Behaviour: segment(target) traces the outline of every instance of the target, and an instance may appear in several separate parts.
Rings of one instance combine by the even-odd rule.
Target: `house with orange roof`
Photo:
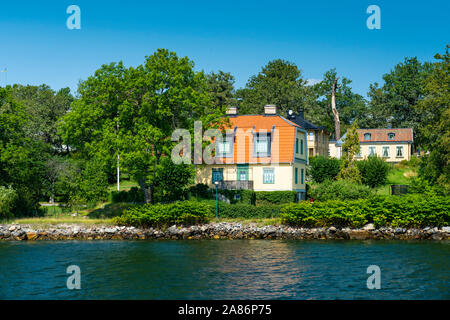
[[[198,165],[196,171],[196,182],[206,184],[214,188],[216,184],[219,189],[247,189],[257,191],[281,191],[292,190],[297,191],[299,199],[304,199],[306,192],[306,165],[308,164],[307,131],[299,125],[278,114],[275,105],[266,105],[262,115],[237,115],[237,108],[230,108],[227,113],[230,125],[222,141],[216,145],[215,163]]]
[[[413,150],[413,145],[414,141],[412,128],[382,128],[380,129],[358,129],[360,145],[360,153],[355,156],[355,160],[360,160],[365,159],[370,156],[377,156],[383,158],[388,162],[395,163],[405,160],[410,160]],[[330,141],[330,156],[338,158],[342,157],[342,145],[345,138],[345,134],[339,141]]]

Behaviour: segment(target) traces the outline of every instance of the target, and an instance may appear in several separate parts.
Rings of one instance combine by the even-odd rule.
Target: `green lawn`
[[[386,185],[378,188],[377,190],[377,194],[384,195],[389,195],[390,193],[390,186],[388,186],[392,184],[409,185],[411,182],[411,178],[417,176],[417,172],[415,168],[405,167],[398,168],[394,167],[389,173],[387,179],[388,181]]]

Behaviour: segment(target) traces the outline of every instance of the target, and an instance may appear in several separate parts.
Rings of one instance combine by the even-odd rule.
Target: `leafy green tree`
[[[171,134],[177,127],[193,131],[194,121],[202,121],[204,128],[216,124],[226,111],[212,107],[211,97],[207,92],[206,80],[203,73],[194,71],[194,64],[187,57],[179,58],[176,54],[165,49],[158,49],[153,55],[146,57],[145,63],[136,67],[125,68],[121,62],[104,65],[79,86],[79,99],[73,103],[72,111],[65,116],[61,124],[61,128],[65,142],[76,149],[84,159],[96,158],[105,165],[120,154],[121,166],[127,170],[139,184],[144,193],[146,202],[154,202],[155,188],[160,180],[158,176],[162,159],[170,155],[175,143],[171,141]]]
[[[334,118],[331,107],[331,93],[334,81],[338,78],[337,88],[335,93],[336,99],[336,108],[339,113],[341,128],[341,132],[345,132],[346,130],[355,120],[362,121],[367,117],[367,108],[364,98],[360,95],[353,92],[350,86],[352,81],[345,77],[338,77],[337,71],[334,68],[324,73],[323,80],[313,86],[312,91],[316,98],[316,102],[312,104],[312,106],[306,109],[306,118],[318,125],[325,126],[329,132],[334,132]]]
[[[14,210],[16,214],[27,214],[38,208],[42,190],[42,174],[44,171],[44,163],[48,148],[40,141],[34,140],[27,136],[25,129],[29,122],[29,118],[23,107],[13,96],[10,87],[5,88],[0,88],[0,185],[5,186],[11,186],[17,193],[18,197]]]
[[[450,55],[448,51],[450,47],[447,44],[445,54],[435,54],[436,61],[431,65],[431,69],[426,78],[424,86],[424,98],[418,102],[415,108],[415,112],[420,115],[421,119],[418,130],[421,136],[421,144],[426,151],[429,151],[429,155],[422,156],[421,166],[419,171],[419,175],[432,183],[436,183],[440,185],[448,191],[450,190],[450,131]]]
[[[297,110],[304,106],[304,101],[305,97],[304,92],[307,90],[305,86],[306,82],[303,78],[301,72],[295,64],[284,60],[278,59],[269,62],[258,74],[251,77],[246,85],[246,87],[237,91],[237,96],[242,99],[241,106],[241,113],[246,114],[260,114],[264,112],[264,105],[271,104],[277,105],[278,109],[278,113],[285,115],[289,109]]]
[[[337,176],[340,170],[340,161],[339,159],[322,156],[317,156],[309,158],[310,169],[308,170],[311,177],[314,182],[321,183],[327,180],[334,180]]]
[[[206,90],[211,96],[213,108],[218,108],[219,110],[223,110],[231,106],[236,106],[237,102],[235,96],[234,84],[235,80],[233,76],[229,73],[227,73],[220,71],[217,73],[212,72],[206,76],[206,80],[207,88]]]
[[[161,195],[161,199],[165,201],[169,201],[182,200],[187,193],[188,185],[193,183],[193,180],[195,173],[194,169],[192,165],[184,164],[174,164],[170,158],[163,158],[157,174],[159,178],[156,188],[160,190]]]
[[[361,174],[358,168],[355,163],[354,156],[360,152],[360,147],[357,121],[355,121],[349,129],[346,134],[342,148],[344,152],[345,156],[342,162],[340,171],[337,177],[340,181],[341,179],[348,180],[358,183],[362,183]]]
[[[387,178],[390,168],[389,164],[387,164],[385,160],[376,156],[369,156],[368,159],[356,161],[357,166],[361,174],[362,179],[362,183],[371,187],[374,188],[385,185],[387,182]]]
[[[30,118],[25,129],[27,135],[34,139],[41,139],[44,143],[49,144],[53,147],[53,153],[65,151],[61,138],[57,131],[58,124],[58,120],[68,112],[74,99],[70,92],[70,88],[63,88],[56,92],[45,84],[38,86],[24,85],[14,85],[12,88],[12,95],[18,102],[23,105],[25,111]]]
[[[415,142],[420,145],[422,138],[418,129],[421,122],[421,116],[415,107],[423,97],[424,93],[425,79],[430,71],[430,63],[422,63],[415,57],[411,58],[405,58],[404,61],[398,64],[388,73],[383,76],[384,83],[381,88],[376,83],[371,86],[368,94],[370,98],[368,123],[373,127],[385,126],[390,125],[395,128],[405,128],[410,127],[414,129],[415,135]]]

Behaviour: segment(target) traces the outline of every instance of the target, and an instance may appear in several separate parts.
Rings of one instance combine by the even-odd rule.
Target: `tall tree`
[[[230,73],[226,73],[222,71],[218,71],[217,73],[212,72],[206,76],[207,86],[206,91],[211,95],[212,103],[213,107],[222,110],[228,107],[232,106],[236,106],[236,102],[234,86],[235,79]]]
[[[385,120],[391,127],[398,128],[412,127],[415,132],[415,143],[420,145],[422,137],[418,130],[421,119],[420,113],[414,108],[424,96],[424,90],[425,80],[430,69],[430,63],[422,63],[415,57],[412,58],[405,58],[404,61],[398,64],[388,73],[383,76],[384,84],[380,89],[377,84],[370,87],[369,97],[371,98],[370,106],[371,112],[374,116],[371,117],[375,124],[382,124]]]
[[[264,110],[264,105],[269,104],[273,104],[277,105],[279,113],[285,115],[289,109],[298,109],[304,107],[305,94],[306,88],[306,82],[303,78],[301,72],[295,64],[284,60],[278,59],[269,62],[258,74],[251,77],[246,85],[246,87],[237,91],[237,96],[242,99],[241,108],[241,113],[248,114],[261,114]]]
[[[445,54],[435,54],[436,62],[432,63],[430,70],[426,78],[423,86],[424,98],[415,106],[414,111],[420,116],[420,120],[418,129],[421,139],[421,146],[430,153],[423,158],[420,174],[432,183],[437,183],[446,188],[447,194],[450,190],[450,107],[450,62],[449,45],[447,45]]]
[[[186,57],[179,58],[176,54],[165,49],[158,49],[153,55],[146,57],[145,63],[135,68],[125,68],[121,62],[104,65],[85,81],[80,84],[79,91],[80,98],[73,105],[73,110],[64,117],[61,127],[65,141],[86,157],[99,159],[103,161],[116,158],[118,151],[125,169],[139,182],[147,202],[154,202],[153,195],[159,179],[158,173],[161,172],[162,158],[169,156],[175,143],[171,141],[172,132],[176,129],[181,128],[193,131],[194,121],[202,121],[204,127],[210,126],[224,114],[224,110],[211,107],[210,95],[206,93],[206,80],[203,73],[194,71],[194,63]],[[117,120],[120,124],[120,130],[117,132]]]
[[[339,116],[341,132],[345,132],[348,127],[356,120],[361,121],[366,117],[367,108],[364,98],[360,95],[353,92],[350,86],[352,81],[345,77],[338,77],[336,69],[333,68],[325,73],[322,81],[314,85],[313,90],[316,96],[316,104],[306,110],[306,117],[311,120],[316,124],[325,126],[329,132],[334,132],[335,126],[334,117],[331,106],[332,104],[332,91],[335,87],[335,103]]]

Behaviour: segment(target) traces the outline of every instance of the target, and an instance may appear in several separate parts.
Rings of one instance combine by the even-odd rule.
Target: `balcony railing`
[[[237,190],[241,190],[245,189],[246,190],[253,190],[253,181],[238,181],[234,180],[236,181],[219,181],[218,188],[218,189]]]

